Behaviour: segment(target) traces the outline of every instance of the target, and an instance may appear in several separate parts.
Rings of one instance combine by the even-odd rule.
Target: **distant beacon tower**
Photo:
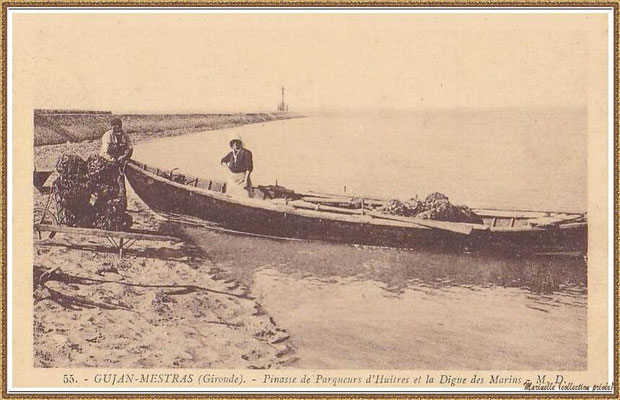
[[[283,87],[281,87],[281,91],[282,95],[281,103],[279,103],[278,107],[278,111],[285,112],[283,111],[288,111],[288,105],[285,103],[284,98],[284,94],[285,88]]]

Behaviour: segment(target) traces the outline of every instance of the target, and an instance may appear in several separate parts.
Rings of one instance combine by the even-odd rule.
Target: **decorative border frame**
[[[0,399],[116,399],[120,398],[139,399],[187,399],[206,398],[229,399],[271,399],[290,400],[302,397],[317,399],[332,399],[337,398],[349,400],[387,398],[392,399],[435,399],[439,398],[462,399],[530,399],[534,398],[553,399],[620,399],[619,385],[620,381],[620,309],[619,305],[620,283],[620,191],[619,187],[620,169],[620,0],[577,1],[523,0],[512,1],[458,0],[453,1],[403,0],[386,1],[354,0],[188,0],[169,1],[145,0],[110,1],[76,0],[46,1],[32,0],[1,0],[1,38],[0,47],[2,54],[0,63],[1,113],[1,151],[0,166],[2,181],[0,188],[1,226],[1,256],[2,264],[0,294],[0,309],[2,314],[0,334],[1,340],[0,354],[1,360],[1,386]],[[614,324],[613,328],[614,394],[565,394],[559,393],[539,394],[445,394],[441,393],[418,395],[384,393],[380,394],[285,394],[180,394],[158,393],[149,395],[130,393],[117,394],[113,393],[90,395],[76,393],[54,394],[8,394],[7,389],[7,200],[7,17],[9,7],[56,8],[72,8],[76,7],[101,8],[105,7],[126,8],[144,7],[149,8],[258,8],[262,7],[277,8],[306,8],[310,7],[323,8],[479,8],[520,8],[527,7],[550,8],[580,8],[603,7],[613,9],[614,27],[614,60],[613,64],[614,76],[613,88],[614,92],[613,123],[614,140],[613,144],[614,226],[613,244],[614,248]]]

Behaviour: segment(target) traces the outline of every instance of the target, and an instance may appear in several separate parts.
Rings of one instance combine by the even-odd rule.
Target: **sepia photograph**
[[[355,9],[327,12],[292,10],[193,10],[36,9],[10,14],[9,161],[10,288],[11,332],[8,340],[14,387],[55,390],[160,388],[206,390],[286,390],[415,392],[424,390],[601,393],[614,391],[614,242],[614,126],[614,8],[521,11]]]

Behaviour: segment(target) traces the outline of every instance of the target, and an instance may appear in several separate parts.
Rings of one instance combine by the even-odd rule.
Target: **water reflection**
[[[504,257],[475,254],[438,253],[388,248],[361,247],[321,242],[281,241],[221,233],[198,226],[171,224],[174,228],[199,245],[206,255],[222,269],[218,273],[244,283],[271,316],[291,334],[300,361],[292,367],[329,369],[354,368],[395,369],[547,369],[579,370],[586,368],[586,299],[587,291],[585,262],[579,258],[541,257]]]
[[[429,251],[359,246],[321,242],[282,241],[219,233],[211,230],[184,226],[183,231],[199,244],[205,243],[204,249],[214,261],[230,265],[229,274],[249,285],[256,270],[269,268],[296,279],[314,279],[327,284],[361,281],[375,281],[381,284],[382,289],[391,295],[400,295],[407,289],[428,290],[430,294],[452,287],[460,287],[473,291],[478,291],[495,287],[520,288],[533,297],[544,300],[546,295],[560,293],[570,297],[582,297],[586,295],[587,270],[585,261],[580,257],[556,256],[518,256],[503,257],[497,255],[433,252]]]

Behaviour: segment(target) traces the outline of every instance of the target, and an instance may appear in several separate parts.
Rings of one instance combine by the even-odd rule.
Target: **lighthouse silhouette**
[[[281,101],[278,106],[278,111],[285,112],[283,111],[288,111],[288,106],[285,102],[284,100],[284,96],[285,88],[283,87],[281,87]]]

